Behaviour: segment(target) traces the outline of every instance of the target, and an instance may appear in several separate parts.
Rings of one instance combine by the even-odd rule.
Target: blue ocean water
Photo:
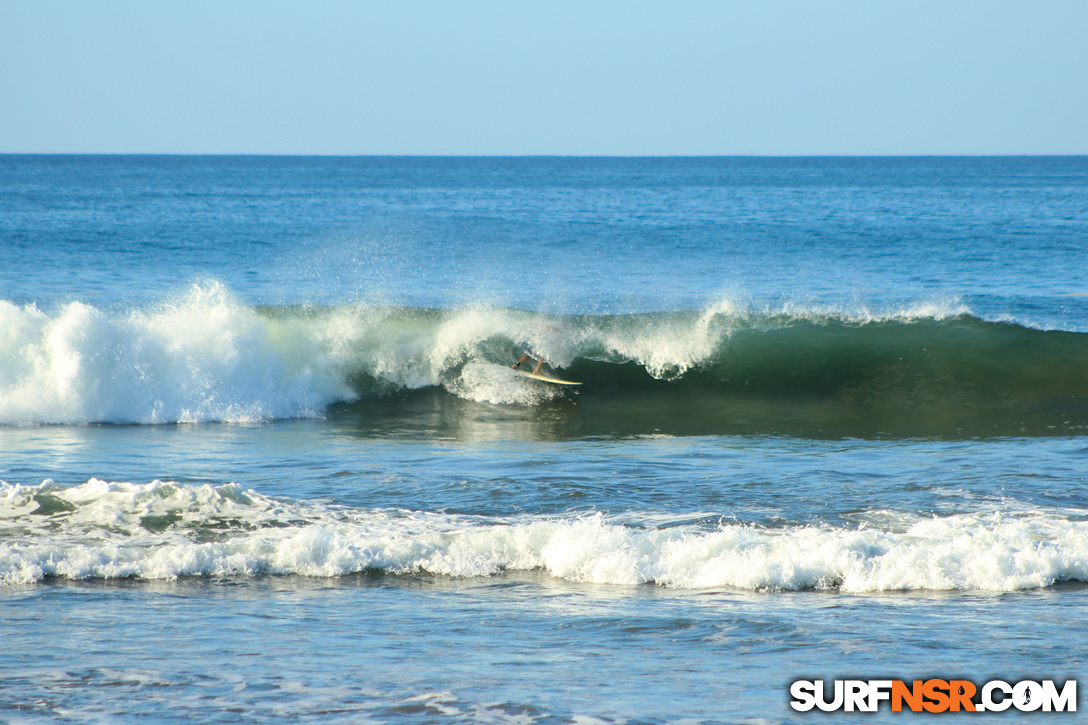
[[[563,159],[0,156],[0,602],[0,720],[15,722],[792,722],[811,718],[789,708],[789,684],[797,679],[965,677],[974,681],[1081,678],[1088,646],[1088,158]],[[564,390],[520,377],[508,367],[527,350],[582,387]],[[821,721],[858,721],[843,712]]]

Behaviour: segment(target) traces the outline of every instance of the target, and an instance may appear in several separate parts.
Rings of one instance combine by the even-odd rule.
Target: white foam
[[[459,376],[447,384],[447,389],[460,397],[477,402],[496,404],[510,404],[524,406],[530,406],[563,395],[563,391],[558,387],[541,385],[517,374],[507,366],[478,362],[470,362],[462,368]]]
[[[116,318],[81,302],[70,303],[49,316],[32,305],[21,307],[0,300],[0,424],[115,422],[158,423],[217,421],[242,422],[317,415],[329,402],[352,397],[323,345],[322,329],[293,320],[277,320],[262,316],[236,301],[218,282],[195,286],[181,299],[155,310],[139,310]]]
[[[570,581],[632,586],[649,583],[683,589],[783,590],[821,588],[853,592],[908,590],[1014,590],[1049,586],[1061,580],[1088,581],[1088,523],[1057,512],[969,514],[926,518],[874,511],[871,524],[848,528],[816,525],[769,528],[731,522],[712,529],[689,527],[647,528],[628,525],[601,515],[499,519],[382,509],[360,509],[276,500],[236,486],[188,486],[158,481],[144,484],[92,481],[66,489],[47,481],[40,486],[0,485],[0,584],[30,583],[52,577],[77,579],[131,577],[161,579],[195,576],[246,576],[268,574],[336,577],[370,569],[460,577],[492,576],[501,572],[539,570]]]
[[[609,356],[636,362],[652,376],[659,379],[672,379],[680,376],[712,356],[730,332],[730,325],[717,324],[722,317],[733,317],[734,311],[730,304],[724,302],[713,306],[698,314],[656,315],[633,317],[618,325],[608,319],[595,321],[582,332],[580,343],[588,348],[601,347]]]

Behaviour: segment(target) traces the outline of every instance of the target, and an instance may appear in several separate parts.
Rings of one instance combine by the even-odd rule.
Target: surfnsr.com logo
[[[995,679],[978,686],[967,680],[927,679],[908,682],[901,680],[835,680],[830,688],[821,680],[796,680],[790,686],[791,706],[795,711],[806,712],[816,709],[826,712],[876,712],[885,701],[893,712],[907,711],[936,713],[947,712],[1002,712],[1013,708],[1021,712],[1075,712],[1077,708],[1077,681],[1071,679],[1059,686],[1052,680],[1027,680],[1011,683]]]

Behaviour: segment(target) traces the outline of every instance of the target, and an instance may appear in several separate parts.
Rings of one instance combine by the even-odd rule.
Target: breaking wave
[[[1088,428],[1088,333],[1042,330],[979,319],[960,306],[924,306],[887,313],[783,308],[755,310],[723,303],[700,310],[644,314],[551,316],[499,307],[432,309],[364,306],[267,308],[244,305],[219,283],[205,283],[169,304],[111,313],[77,301],[50,311],[0,301],[0,425],[36,424],[246,422],[326,416],[332,405],[360,416],[421,391],[471,403],[531,407],[555,401],[578,401],[587,417],[597,408],[620,407],[632,433],[667,430],[696,434],[833,431],[843,435],[960,433],[968,435],[1079,433]],[[561,375],[585,383],[578,395],[513,375],[508,366],[526,350],[547,360]]]
[[[54,578],[73,579],[232,577],[267,575],[339,577],[367,571],[455,577],[490,577],[501,573],[540,571],[569,581],[619,585],[653,584],[682,589],[796,590],[813,588],[852,592],[907,590],[1016,590],[1051,586],[1060,581],[1088,581],[1088,523],[1066,512],[966,514],[929,518],[885,511],[872,512],[868,522],[851,528],[820,525],[763,526],[721,522],[717,526],[647,527],[604,516],[494,518],[389,509],[364,509],[273,499],[235,485],[186,485],[159,481],[143,484],[95,480],[65,489],[49,481],[37,486],[0,484],[0,584],[26,584]]]

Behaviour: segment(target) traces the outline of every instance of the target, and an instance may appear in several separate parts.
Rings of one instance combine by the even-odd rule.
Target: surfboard
[[[537,380],[553,384],[575,386],[583,384],[580,382],[569,381],[521,370],[515,370],[516,373]]]

